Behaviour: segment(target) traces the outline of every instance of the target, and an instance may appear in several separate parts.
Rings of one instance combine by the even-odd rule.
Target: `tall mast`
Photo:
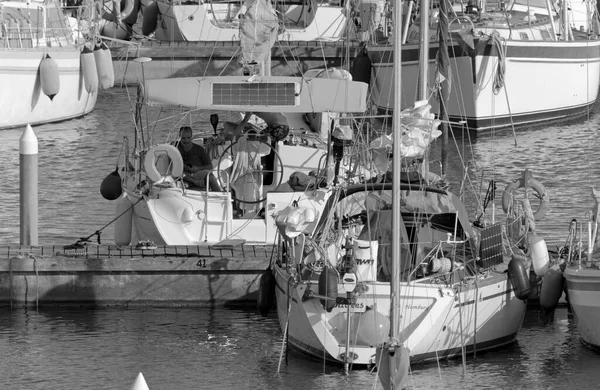
[[[427,99],[427,93],[429,58],[429,50],[419,50],[419,84],[417,90],[417,100],[422,100]],[[420,48],[428,47],[429,35],[429,0],[420,0],[420,40],[419,38]],[[407,26],[409,18],[410,14],[407,17]]]
[[[393,11],[394,15],[393,59],[394,67],[393,76],[394,84],[392,132],[393,142],[393,156],[392,207],[393,211],[392,226],[392,268],[390,285],[391,289],[390,339],[392,345],[398,341],[399,325],[399,293],[400,273],[401,239],[401,217],[400,213],[401,195],[400,191],[401,173],[401,151],[400,147],[401,139],[401,123],[400,119],[401,107],[401,41],[402,21],[401,0],[396,0]]]
[[[438,73],[441,77],[439,96],[440,107],[439,116],[441,123],[442,138],[441,155],[441,176],[445,176],[447,167],[448,131],[448,126],[447,103],[449,99],[449,74],[448,70],[449,66],[448,42],[448,17],[446,0],[440,0],[439,9],[438,38],[438,42],[439,46],[437,60]]]

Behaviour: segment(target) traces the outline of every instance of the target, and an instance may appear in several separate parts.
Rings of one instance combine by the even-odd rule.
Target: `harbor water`
[[[281,355],[283,337],[274,312],[264,319],[253,309],[215,308],[45,308],[37,310],[0,308],[0,389],[129,389],[139,371],[143,373],[150,389],[358,389],[381,388],[376,373],[361,369],[344,376],[341,367],[307,359],[292,352]],[[116,88],[100,93],[95,111],[83,118],[34,128],[39,144],[39,245],[67,245],[99,232],[103,245],[112,243],[114,204],[102,198],[99,189],[102,179],[114,170],[125,135],[133,141],[132,109],[125,89]],[[511,130],[478,135],[472,139],[473,151],[468,148],[469,135],[450,139],[451,148],[461,150],[461,157],[451,151],[448,172],[458,171],[467,160],[475,163],[469,182],[484,195],[490,178],[497,181],[497,197],[487,208],[501,217],[501,197],[503,189],[527,168],[545,185],[550,197],[550,210],[536,228],[552,249],[563,244],[572,218],[586,222],[592,207],[591,187],[600,188],[600,162],[598,158],[600,119],[596,113],[600,108],[597,104],[585,118],[531,129],[517,129],[515,138]],[[534,308],[529,309],[516,344],[469,359],[465,368],[459,360],[412,367],[410,387],[432,389],[526,388],[530,389],[597,388],[600,381],[600,354],[581,345],[573,316],[562,306],[550,318]],[[0,245],[19,245],[19,141],[23,128],[0,132],[0,163],[4,168],[3,188],[0,192]],[[457,193],[465,179],[461,175],[450,176],[451,188]],[[213,132],[207,121],[193,126]],[[166,127],[155,131],[156,141],[165,135]]]

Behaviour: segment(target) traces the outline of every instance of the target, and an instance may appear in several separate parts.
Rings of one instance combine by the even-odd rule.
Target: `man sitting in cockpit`
[[[206,152],[203,147],[192,142],[193,137],[193,133],[190,126],[182,126],[180,129],[180,140],[177,147],[182,157],[184,164],[184,175],[183,179],[197,189],[206,189],[206,181],[208,177],[209,191],[223,191],[214,175],[211,174],[213,166],[209,156]]]

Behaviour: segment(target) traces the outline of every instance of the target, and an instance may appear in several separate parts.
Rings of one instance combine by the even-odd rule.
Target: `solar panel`
[[[263,82],[253,83],[245,82],[243,83],[212,83],[212,104],[224,106],[240,105],[257,106],[297,106],[296,83],[281,83]]]
[[[481,231],[480,258],[480,265],[485,268],[495,266],[503,263],[503,252],[502,229],[502,225],[499,222],[486,228]]]

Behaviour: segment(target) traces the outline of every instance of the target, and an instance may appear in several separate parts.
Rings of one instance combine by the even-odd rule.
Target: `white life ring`
[[[538,208],[534,213],[534,218],[537,222],[544,217],[548,211],[549,205],[549,197],[543,184],[532,178],[528,179],[526,184],[523,178],[518,179],[508,184],[504,191],[502,199],[502,206],[505,213],[508,213],[510,205],[511,195],[517,188],[529,187],[535,191],[540,200],[540,204]]]
[[[172,167],[171,172],[171,176],[176,177],[180,177],[183,173],[184,163],[180,152],[175,146],[168,144],[160,144],[149,149],[146,153],[144,160],[144,165],[146,174],[152,181],[156,182],[163,178],[163,174],[160,173],[156,165],[156,157],[160,154],[166,154],[170,159],[170,163]]]

